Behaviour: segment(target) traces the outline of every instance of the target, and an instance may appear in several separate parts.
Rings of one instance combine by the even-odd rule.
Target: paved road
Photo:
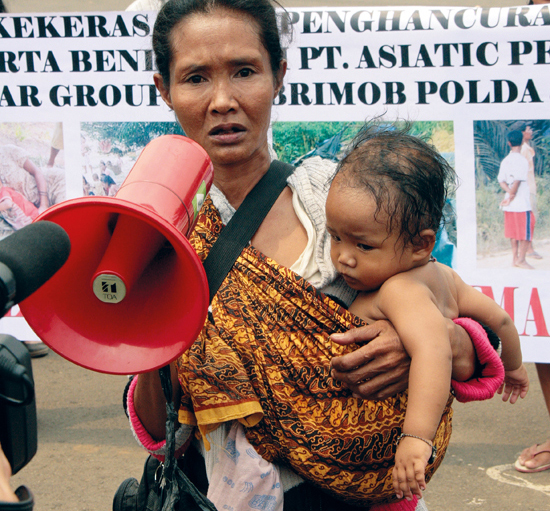
[[[132,437],[121,404],[121,394],[126,378],[92,372],[71,364],[54,353],[33,361],[37,398],[39,441],[36,457],[14,477],[14,484],[26,484],[35,492],[37,511],[107,511],[111,509],[112,497],[119,483],[127,477],[139,478],[145,456]],[[524,401],[513,406],[501,402],[498,397],[483,403],[455,404],[454,428],[450,447],[442,465],[428,486],[426,498],[430,511],[538,511],[550,509],[550,485],[547,472],[525,475],[514,472],[511,463],[524,446],[543,440],[548,433],[549,422],[533,367],[528,365],[533,384],[528,396]]]
[[[37,511],[63,510],[72,511],[106,511],[111,509],[112,497],[119,483],[128,476],[139,477],[145,456],[131,436],[121,405],[121,395],[126,377],[104,375],[85,370],[66,361],[51,352],[47,357],[33,360],[37,394],[39,437],[38,453],[28,466],[14,476],[14,484],[27,484],[35,493]],[[513,406],[503,403],[497,398],[487,402],[455,405],[454,432],[446,458],[428,487],[426,498],[430,511],[538,511],[550,509],[550,486],[548,472],[523,476],[512,469],[511,464],[523,447],[544,439],[550,434],[550,424],[533,366],[529,365],[532,388],[526,400]],[[122,10],[129,4],[129,0],[4,0],[11,12],[56,12]],[[281,2],[286,6],[336,5],[334,1],[297,0]],[[496,5],[488,0],[447,1],[446,5]],[[393,5],[439,5],[444,2],[430,1],[416,2],[400,0]],[[340,5],[364,5],[365,1],[347,0]],[[498,5],[517,5],[510,0],[500,1]]]

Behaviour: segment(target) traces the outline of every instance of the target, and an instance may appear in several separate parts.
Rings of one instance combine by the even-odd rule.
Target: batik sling
[[[208,433],[224,422],[238,420],[244,424],[247,438],[261,456],[269,461],[288,465],[298,474],[320,488],[349,503],[363,505],[395,501],[391,475],[394,463],[395,441],[401,432],[407,401],[406,392],[382,401],[370,401],[353,398],[351,392],[330,377],[329,364],[332,357],[344,353],[346,349],[330,341],[328,333],[345,331],[364,323],[288,269],[278,265],[249,245],[243,251],[221,285],[211,304],[211,311],[199,338],[178,362],[178,371],[183,390],[179,419],[182,423],[196,425],[208,449]],[[218,212],[208,198],[190,241],[201,258],[205,258],[223,226]],[[441,462],[450,439],[452,410],[450,397],[436,434],[437,458],[427,469],[427,481]]]

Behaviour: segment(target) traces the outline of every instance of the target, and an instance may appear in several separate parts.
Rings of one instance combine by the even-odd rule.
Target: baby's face
[[[331,186],[326,203],[327,229],[331,237],[331,257],[333,264],[351,288],[361,291],[375,291],[388,279],[398,273],[411,269],[414,264],[412,259],[413,249],[409,247],[404,249],[398,233],[387,233],[388,217],[384,211],[376,212],[376,203],[373,197],[368,191],[358,188],[352,188],[341,182],[340,178],[336,177]]]

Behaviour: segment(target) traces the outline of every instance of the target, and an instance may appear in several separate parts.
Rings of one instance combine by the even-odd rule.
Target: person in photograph
[[[101,195],[108,196],[115,196],[117,188],[116,183],[108,174],[101,174],[100,178],[103,188]]]
[[[31,223],[38,217],[39,213],[38,209],[20,193],[8,187],[0,186],[0,217],[9,227],[15,231],[20,229]]]
[[[90,195],[100,196],[104,195],[104,186],[100,179],[100,178],[97,172],[92,173],[92,182],[90,185]]]
[[[51,168],[55,165],[55,161],[60,151],[64,148],[63,137],[63,126],[62,122],[57,122],[55,125],[54,131],[51,142],[50,149],[50,156],[48,161],[47,166]]]
[[[207,473],[208,488],[200,487],[217,508],[258,509],[258,503],[269,503],[269,509],[296,509],[353,510],[353,504],[372,509],[424,510],[423,499],[397,500],[391,484],[391,462],[403,409],[399,393],[407,389],[407,371],[398,370],[403,348],[389,322],[381,321],[366,325],[338,304],[349,305],[356,293],[337,274],[330,260],[330,239],[326,232],[324,211],[328,177],[334,174],[335,163],[316,157],[301,162],[254,235],[242,251],[211,302],[211,312],[195,343],[171,367],[174,404],[178,411],[175,451],[179,457],[186,449],[197,454],[189,473]],[[201,259],[205,259],[219,233],[271,166],[268,136],[274,99],[279,95],[287,67],[274,5],[267,0],[169,0],[158,13],[152,38],[156,64],[155,85],[188,137],[203,147],[213,163],[214,181],[189,240]],[[166,401],[157,370],[133,377],[125,397],[131,425],[139,442],[159,459],[166,453]],[[452,362],[466,368],[465,379],[475,375],[474,339],[460,337]],[[441,421],[440,439],[447,444],[450,434],[450,410]],[[255,491],[243,494],[240,484],[231,489],[224,481],[239,476]],[[450,334],[457,342],[455,322],[448,321]],[[357,452],[336,447],[357,442]],[[485,336],[484,348],[494,351]],[[347,423],[353,416],[360,424]]]
[[[409,376],[409,390],[406,414],[396,452],[393,474],[393,486],[399,498],[421,497],[426,485],[425,470],[437,453],[435,443],[438,426],[449,398],[452,354],[444,319],[472,318],[492,328],[502,341],[502,361],[505,369],[503,399],[514,403],[528,393],[529,381],[522,359],[519,335],[511,318],[495,301],[467,284],[449,267],[436,261],[433,255],[437,232],[442,222],[448,186],[453,186],[456,180],[455,171],[435,149],[405,129],[372,123],[366,125],[353,141],[349,152],[339,164],[328,194],[326,208],[327,230],[331,237],[331,255],[334,266],[351,288],[359,292],[348,310],[368,323],[383,319],[389,320],[396,329],[412,361]]]
[[[527,183],[529,187],[531,208],[535,221],[538,219],[537,200],[537,188],[534,163],[535,151],[530,142],[533,135],[533,131],[530,125],[524,124],[521,129],[523,136],[523,142],[521,148],[521,154],[527,159],[529,166]],[[530,257],[536,259],[542,259],[542,257],[539,253],[535,251],[533,244],[533,240],[530,240],[526,255],[526,257]]]
[[[31,160],[26,150],[13,144],[0,145],[0,179],[3,186],[13,189],[35,205],[40,213],[52,205],[64,199],[65,192],[64,171],[56,168],[42,169]]]
[[[535,219],[531,210],[530,193],[528,183],[528,175],[529,167],[527,159],[521,153],[521,148],[523,141],[523,133],[518,130],[512,130],[507,136],[510,153],[502,160],[497,178],[501,187],[506,193],[505,197],[501,203],[501,207],[504,212],[504,233],[506,238],[510,239],[512,251],[512,266],[527,269],[535,269],[525,259],[528,248],[533,235],[535,224]]]

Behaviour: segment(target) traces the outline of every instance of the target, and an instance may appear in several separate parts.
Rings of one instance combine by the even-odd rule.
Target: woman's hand
[[[391,323],[385,320],[380,320],[369,325],[349,330],[345,333],[331,334],[331,340],[342,345],[365,342],[369,343],[359,346],[354,352],[333,358],[331,362],[331,375],[349,388],[355,397],[380,400],[393,396],[407,388],[410,359]],[[466,381],[474,376],[476,360],[473,344],[466,330],[449,319],[447,322],[453,358],[453,380]]]
[[[395,395],[408,387],[408,378],[410,363],[410,359],[391,323],[385,320],[381,320],[368,325],[353,329],[343,333],[332,334],[330,339],[339,344],[344,345],[369,341],[352,352],[341,356],[334,357],[331,362],[331,376],[340,381],[352,391],[355,397],[380,400]]]

